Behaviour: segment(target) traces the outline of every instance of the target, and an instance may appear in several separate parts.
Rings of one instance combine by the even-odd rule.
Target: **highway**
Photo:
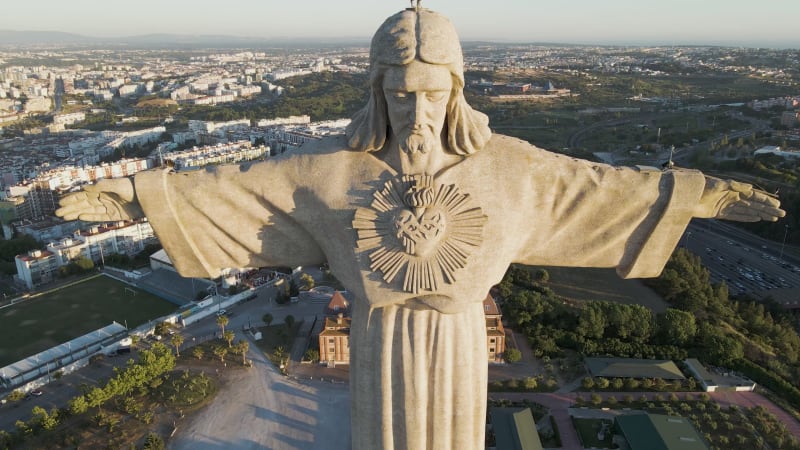
[[[699,257],[710,272],[712,281],[716,283],[726,281],[731,295],[746,294],[759,299],[770,297],[788,308],[795,309],[800,308],[800,263],[791,255],[781,249],[782,245],[764,239],[720,221],[710,221],[693,221],[687,229],[680,241],[679,245],[688,249]]]

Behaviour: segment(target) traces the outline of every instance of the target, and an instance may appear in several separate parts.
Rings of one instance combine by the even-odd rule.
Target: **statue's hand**
[[[55,214],[67,220],[73,220],[77,219],[94,222],[126,220],[143,217],[144,214],[136,198],[134,186],[132,180],[128,178],[119,178],[117,179],[102,180],[94,185],[86,186],[83,191],[70,194],[60,200],[61,209],[56,210]]]
[[[731,180],[724,180],[706,176],[706,183],[704,191],[696,208],[695,217],[704,218],[715,218],[745,222],[753,222],[764,220],[773,222],[780,218],[785,216],[785,211],[779,208],[780,202],[777,197],[764,191],[754,189],[752,185]]]

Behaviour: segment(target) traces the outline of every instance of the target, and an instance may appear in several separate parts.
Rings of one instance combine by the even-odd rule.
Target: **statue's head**
[[[392,133],[406,149],[426,151],[432,141],[443,142],[449,152],[461,155],[471,154],[482,148],[491,137],[487,116],[470,108],[463,95],[464,81],[462,50],[455,29],[447,18],[430,10],[413,8],[399,12],[386,20],[373,37],[370,54],[370,98],[368,104],[356,114],[346,132],[351,148],[366,151],[376,151],[382,148]]]

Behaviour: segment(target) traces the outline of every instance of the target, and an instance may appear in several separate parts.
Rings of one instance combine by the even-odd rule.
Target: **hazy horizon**
[[[673,0],[668,3],[649,0],[609,0],[605,2],[575,0],[565,7],[554,2],[535,2],[531,0],[500,0],[480,3],[474,0],[423,0],[422,5],[442,13],[452,20],[463,41],[483,40],[501,42],[544,42],[589,45],[707,45],[786,48],[800,48],[800,34],[796,30],[796,21],[800,14],[800,3],[793,0],[771,0],[767,8],[754,2]],[[274,5],[237,0],[222,3],[199,0],[191,2],[161,2],[142,0],[134,5],[112,8],[96,0],[72,2],[42,0],[36,3],[37,14],[14,11],[12,6],[0,19],[0,30],[65,32],[99,38],[121,38],[150,34],[215,35],[261,39],[301,39],[305,41],[339,39],[369,39],[385,18],[409,5],[408,1],[357,2],[353,0],[328,1],[308,0]]]

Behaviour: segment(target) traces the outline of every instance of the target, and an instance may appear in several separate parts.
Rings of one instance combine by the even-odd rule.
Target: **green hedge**
[[[757,383],[774,392],[780,397],[784,398],[788,402],[795,408],[800,409],[800,390],[784,379],[773,372],[766,369],[748,360],[743,359],[739,359],[732,364],[732,368],[739,371]]]

